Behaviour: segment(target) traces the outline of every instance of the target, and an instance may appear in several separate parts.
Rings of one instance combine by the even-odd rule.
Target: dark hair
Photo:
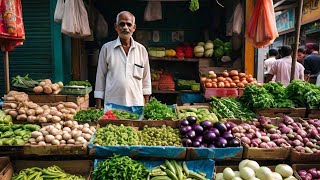
[[[275,49],[271,49],[268,51],[268,55],[271,56],[277,56],[279,54],[277,50]]]
[[[298,48],[298,52],[303,53],[305,53],[305,49],[303,48]]]
[[[279,52],[282,57],[289,56],[290,56],[292,52],[292,48],[289,46],[281,46],[279,50]]]
[[[319,45],[315,43],[312,45],[312,49],[316,51],[319,51]]]

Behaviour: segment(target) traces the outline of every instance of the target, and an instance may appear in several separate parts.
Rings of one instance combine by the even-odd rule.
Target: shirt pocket
[[[141,80],[143,76],[144,68],[143,66],[138,64],[134,64],[133,67],[133,77],[139,80]]]

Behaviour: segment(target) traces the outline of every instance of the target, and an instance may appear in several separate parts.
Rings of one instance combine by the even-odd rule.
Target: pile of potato
[[[87,123],[82,125],[79,125],[77,121],[65,121],[67,122],[63,122],[57,123],[43,127],[40,130],[32,132],[31,137],[26,145],[39,145],[43,146],[48,145],[61,145],[65,144],[72,145],[78,145],[87,146],[92,136],[96,130],[95,126],[91,126]]]
[[[27,121],[31,123],[37,123],[35,122],[44,123],[50,122],[57,123],[61,121],[73,120],[73,116],[76,114],[79,109],[78,105],[72,102],[63,102],[53,103],[55,104],[50,106],[48,105],[44,105],[40,106],[39,104],[33,103],[31,100],[30,102],[27,94],[23,92],[10,91],[5,97],[5,101],[3,106],[3,110],[5,114],[9,115],[14,118],[15,118],[19,121]]]
[[[63,87],[63,83],[62,82],[52,83],[53,82],[49,79],[47,79],[43,80],[43,81],[39,83],[39,85],[33,88],[33,91],[37,94],[45,93],[46,94],[55,94],[53,95],[59,94]]]

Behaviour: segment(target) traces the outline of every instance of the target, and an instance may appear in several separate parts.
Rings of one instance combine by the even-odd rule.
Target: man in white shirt
[[[266,82],[270,82],[272,80],[273,76],[276,76],[275,82],[280,82],[284,85],[287,86],[290,82],[291,70],[292,62],[292,58],[291,56],[292,52],[292,48],[289,46],[282,46],[279,50],[279,52],[282,58],[280,59],[279,59],[273,63],[272,67],[269,72],[266,79]],[[304,80],[304,69],[305,69],[301,63],[297,62],[296,63],[295,74],[294,79],[297,79]]]
[[[117,16],[115,25],[115,29],[118,34],[118,38],[115,40],[104,44],[100,52],[97,70],[94,96],[96,99],[96,104],[97,108],[101,108],[101,102],[103,98],[105,103],[111,103],[124,106],[143,106],[149,99],[151,92],[151,79],[148,55],[146,48],[131,37],[136,28],[134,15],[127,11],[122,11]]]
[[[277,50],[275,49],[270,49],[268,53],[268,60],[267,58],[264,62],[264,74],[265,76],[269,73],[271,68],[273,64],[276,60],[276,58],[278,55],[279,54]],[[275,79],[275,75],[272,80],[274,83]]]

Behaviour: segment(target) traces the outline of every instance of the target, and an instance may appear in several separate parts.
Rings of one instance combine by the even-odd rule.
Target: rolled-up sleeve
[[[151,95],[152,93],[151,79],[150,66],[149,61],[148,54],[145,48],[143,52],[144,64],[144,72],[142,82],[143,80],[142,85],[143,95]]]
[[[106,56],[107,52],[107,49],[105,45],[101,48],[101,49],[99,57],[97,70],[96,77],[95,89],[94,93],[94,97],[97,98],[104,99],[105,89],[106,83],[106,79],[108,68]]]

